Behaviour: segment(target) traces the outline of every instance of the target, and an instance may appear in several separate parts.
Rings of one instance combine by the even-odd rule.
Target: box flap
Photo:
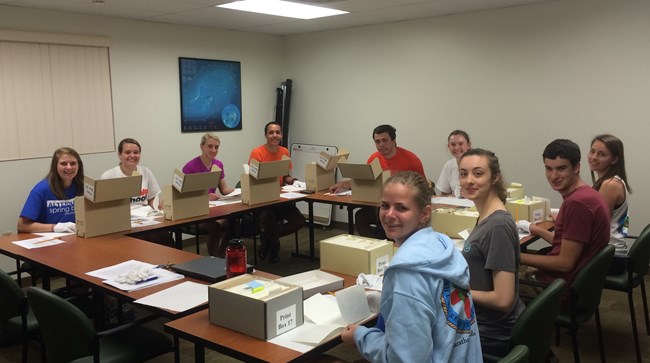
[[[321,152],[317,164],[320,167],[325,170],[330,170],[335,169],[339,162],[343,162],[347,160],[349,153],[345,148],[341,148],[336,155],[331,155],[325,152]]]
[[[221,174],[221,169],[214,165],[211,172],[190,174],[185,174],[181,171],[177,169],[174,170],[172,184],[175,189],[182,193],[202,190],[206,190],[217,187]]]
[[[338,165],[342,176],[348,178],[357,179],[374,180],[382,174],[381,166],[379,161],[376,157],[370,164],[355,164],[344,162],[339,162]]]
[[[132,175],[134,176],[120,178],[95,180],[87,176],[84,179],[84,197],[89,200],[96,203],[124,199],[129,199],[140,194],[142,179],[142,175]]]
[[[282,160],[277,161],[265,162],[260,162],[254,159],[250,159],[250,164],[249,174],[256,179],[263,179],[284,176],[289,174],[290,165],[291,161],[289,157],[283,156]]]

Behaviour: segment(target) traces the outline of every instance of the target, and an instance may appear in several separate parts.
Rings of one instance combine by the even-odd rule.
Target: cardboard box
[[[331,155],[325,152],[321,152],[318,160],[317,165],[324,170],[334,170],[337,166],[339,162],[345,162],[349,156],[349,152],[345,149],[341,148],[336,155]]]
[[[130,201],[131,197],[139,195],[142,182],[142,175],[137,175],[129,177],[110,179],[95,180],[89,177],[84,177],[84,197],[75,197],[75,217],[78,236],[88,238],[122,231],[129,230],[131,226]]]
[[[302,287],[276,282],[276,284],[283,286],[283,291],[270,292],[266,291],[267,296],[260,297],[254,295],[265,292],[262,291],[246,295],[237,293],[240,287],[253,281],[267,282],[272,281],[253,275],[245,274],[208,286],[209,322],[228,328],[259,339],[268,340],[303,324],[304,315],[303,308],[303,294]]]
[[[276,281],[290,284],[302,287],[303,291],[303,299],[306,299],[318,293],[326,293],[328,292],[342,289],[344,285],[344,279],[320,270],[313,270],[276,279]]]
[[[521,199],[525,197],[525,191],[523,185],[519,183],[510,183],[506,190],[507,194],[507,199]]]
[[[378,159],[374,159],[370,164],[355,164],[344,162],[338,164],[342,176],[346,177],[351,179],[352,193],[351,199],[354,201],[359,201],[373,203],[378,203],[380,200],[382,187],[384,183],[390,176],[390,171],[382,171],[380,163]]]
[[[281,188],[279,177],[284,176],[289,174],[290,163],[290,159],[284,156],[282,160],[270,162],[260,162],[254,159],[250,160],[249,170],[249,174],[241,174],[241,192],[243,204],[251,205],[279,200]]]
[[[465,230],[472,230],[475,226],[478,220],[478,212],[472,208],[437,208],[432,215],[432,226],[435,231],[446,234],[451,238],[463,238],[458,234]]]
[[[221,170],[217,167],[213,166],[213,171],[205,173],[185,174],[178,169],[174,170],[172,185],[164,185],[162,188],[162,197],[164,205],[164,214],[166,219],[176,220],[209,214],[209,200],[208,189],[216,187],[218,185],[221,174]]]
[[[540,222],[545,220],[546,208],[546,204],[544,201],[525,198],[506,202],[506,207],[512,216],[516,221],[521,220],[526,220],[532,222]]]
[[[250,159],[249,170],[249,174],[254,178],[259,180],[262,179],[284,176],[289,174],[290,165],[290,160],[287,156],[283,156],[281,160],[277,161],[265,162],[260,162],[254,159]]]
[[[346,234],[342,234],[337,236],[320,241],[320,253],[321,269],[353,276],[356,276],[361,273],[378,275],[382,275],[388,266],[393,254],[393,243],[386,240],[381,240]]]
[[[328,189],[331,185],[335,184],[335,180],[336,168],[339,162],[345,161],[349,155],[349,151],[342,149],[335,155],[331,155],[325,152],[321,152],[317,163],[310,163],[305,166],[305,181],[307,189],[317,191]]]
[[[95,203],[118,200],[128,198],[130,202],[130,197],[138,196],[140,193],[142,182],[142,175],[134,175],[134,176],[110,179],[102,179],[96,180],[89,177],[88,176],[84,177],[84,197],[88,200]]]

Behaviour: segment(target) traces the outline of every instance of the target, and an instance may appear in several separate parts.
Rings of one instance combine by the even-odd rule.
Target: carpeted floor
[[[607,362],[632,362],[636,360],[634,349],[627,298],[626,294],[614,291],[604,290],[600,307]],[[293,235],[283,238],[279,264],[271,264],[267,261],[259,261],[255,267],[260,270],[283,276],[319,268],[320,263],[290,256],[295,249],[295,240]],[[580,359],[585,362],[598,362],[599,356],[595,324],[593,319],[579,330]],[[642,356],[644,361],[650,361],[650,336],[646,334],[640,290],[635,291],[635,304]],[[573,358],[570,336],[561,331],[561,345],[557,347],[553,345],[552,349],[561,362],[571,362]],[[0,347],[0,363],[21,362],[21,344],[7,347]],[[350,361],[360,358],[353,347],[340,346],[331,353],[345,361]],[[316,241],[346,232],[346,230],[340,226],[336,228],[316,228]],[[194,358],[193,346],[189,343],[181,340],[181,362],[192,362]],[[236,360],[206,349],[206,362],[236,362]],[[308,229],[304,228],[298,233],[300,253],[308,254]],[[41,357],[37,343],[32,343],[29,353],[29,362],[41,362]],[[150,361],[161,363],[174,362],[173,352]],[[249,263],[253,264],[253,248],[251,239],[245,240],[248,252]],[[195,251],[194,238],[188,238],[184,248],[189,251]],[[160,319],[149,324],[161,329],[165,321]],[[205,241],[201,241],[201,253],[206,255]],[[650,281],[646,276],[646,282]],[[318,252],[318,242],[316,246]]]

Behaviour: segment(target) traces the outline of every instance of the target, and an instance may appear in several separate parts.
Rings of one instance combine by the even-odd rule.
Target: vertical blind
[[[69,145],[80,153],[106,152],[114,150],[114,136],[108,42],[105,38],[59,35],[9,31],[0,30],[0,124],[4,131],[0,131],[0,161],[45,157],[49,157],[56,148]]]

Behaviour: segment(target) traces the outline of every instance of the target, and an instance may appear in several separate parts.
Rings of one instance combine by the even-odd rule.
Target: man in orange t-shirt
[[[380,125],[373,130],[373,138],[377,150],[368,158],[367,163],[371,163],[375,159],[379,159],[383,171],[390,171],[391,175],[403,171],[414,171],[426,178],[421,160],[413,153],[396,145],[396,129],[390,125]],[[359,210],[355,213],[355,223],[358,232],[361,236],[385,239],[386,237],[378,217],[378,208],[366,207]],[[348,180],[337,183],[330,187],[329,192],[336,193],[345,189],[351,189],[351,182]]]
[[[258,251],[258,258],[263,259],[268,258],[271,263],[277,263],[279,260],[279,250],[280,246],[279,237],[292,234],[304,226],[305,220],[302,214],[294,204],[282,204],[260,211],[258,218],[263,233],[260,235],[261,245]],[[250,155],[249,160],[254,159],[261,162],[277,161],[281,160],[283,156],[289,156],[288,149],[280,145],[282,138],[282,133],[281,126],[275,122],[268,122],[265,127],[265,131],[266,143],[252,150]],[[289,175],[279,177],[281,185],[285,184],[292,185],[297,179]]]

